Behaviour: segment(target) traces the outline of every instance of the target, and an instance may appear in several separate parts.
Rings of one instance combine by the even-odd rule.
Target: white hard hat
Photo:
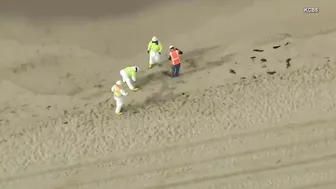
[[[115,83],[118,85],[122,85],[122,81],[119,80]]]
[[[152,36],[152,41],[158,41],[158,39],[155,35],[153,38]]]
[[[134,69],[137,73],[139,71],[139,67],[135,66],[133,66]]]
[[[170,45],[169,49],[175,48],[174,47],[174,46]]]

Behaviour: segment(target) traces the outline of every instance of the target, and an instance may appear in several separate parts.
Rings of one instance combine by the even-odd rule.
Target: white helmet
[[[133,66],[133,68],[137,73],[139,71],[139,67],[135,66]]]
[[[118,80],[116,83],[116,85],[122,85],[122,81]]]
[[[170,45],[169,49],[175,48],[174,47],[174,46]]]
[[[153,38],[152,36],[152,41],[156,42],[157,40],[158,42],[158,39],[155,35]]]

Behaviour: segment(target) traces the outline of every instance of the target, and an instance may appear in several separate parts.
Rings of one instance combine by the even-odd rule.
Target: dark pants
[[[180,64],[176,64],[178,65],[172,65],[172,77],[176,77],[179,76],[180,66]]]

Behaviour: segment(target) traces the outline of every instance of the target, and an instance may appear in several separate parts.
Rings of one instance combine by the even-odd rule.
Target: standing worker
[[[155,35],[151,40],[148,45],[147,52],[149,55],[149,69],[151,69],[153,65],[153,64],[161,62],[160,61],[160,57],[162,50],[162,45],[161,43]]]
[[[171,46],[169,47],[170,51],[169,58],[167,58],[171,61],[172,65],[172,74],[171,72],[172,77],[176,77],[179,76],[180,66],[181,62],[180,59],[180,55],[184,53],[182,51],[178,49],[173,46]]]
[[[126,82],[130,90],[134,91],[138,91],[139,89],[140,88],[135,88],[132,83],[133,82],[131,81],[136,82],[136,74],[139,70],[140,69],[136,66],[132,66],[130,67],[126,67],[126,68],[121,70],[120,73],[120,74],[122,77],[122,79],[124,83]]]
[[[119,79],[119,81],[117,81],[115,85],[114,84],[112,88],[111,89],[111,90],[114,94],[114,98],[116,102],[116,108],[115,113],[118,115],[122,115],[121,109],[123,105],[123,96],[127,96],[128,94],[122,89],[121,88],[122,83]]]

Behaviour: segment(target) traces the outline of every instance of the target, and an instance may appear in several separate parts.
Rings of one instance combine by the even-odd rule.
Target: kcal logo
[[[304,8],[304,13],[318,13],[319,12],[319,8],[313,7],[315,8],[311,7],[306,7],[308,8]]]

